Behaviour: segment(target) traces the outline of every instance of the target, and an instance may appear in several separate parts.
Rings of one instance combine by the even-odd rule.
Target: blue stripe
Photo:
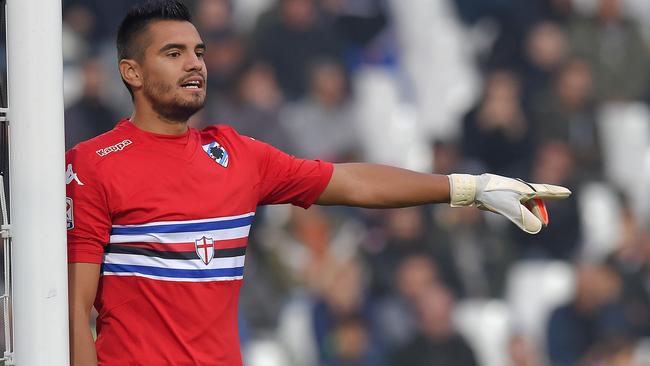
[[[207,269],[203,270],[199,269],[195,270],[187,269],[174,269],[134,265],[112,264],[103,264],[103,272],[130,273],[138,273],[162,277],[179,278],[200,278],[223,277],[228,277],[243,276],[244,267],[213,269]]]
[[[192,232],[199,232],[215,230],[228,229],[243,227],[252,224],[254,216],[250,216],[234,219],[218,221],[196,223],[176,224],[167,224],[147,226],[123,227],[114,227],[111,232],[111,235],[131,235],[157,233],[169,233]]]

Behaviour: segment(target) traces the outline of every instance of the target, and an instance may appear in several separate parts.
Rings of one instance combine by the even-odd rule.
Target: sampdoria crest
[[[210,158],[220,165],[224,167],[224,168],[228,166],[229,156],[227,152],[218,142],[214,141],[208,144],[202,145],[203,150],[207,153]]]

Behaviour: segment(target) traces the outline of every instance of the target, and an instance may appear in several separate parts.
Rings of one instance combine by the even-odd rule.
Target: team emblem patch
[[[214,141],[208,144],[202,145],[203,150],[207,153],[210,158],[220,165],[224,167],[224,168],[228,166],[229,159],[228,153],[218,142]]]
[[[70,197],[66,197],[66,214],[67,226],[67,230],[70,230],[74,228],[74,224],[73,205],[73,201]]]
[[[207,265],[211,260],[214,256],[214,239],[203,236],[202,238],[195,240],[195,246],[196,252],[200,259]]]

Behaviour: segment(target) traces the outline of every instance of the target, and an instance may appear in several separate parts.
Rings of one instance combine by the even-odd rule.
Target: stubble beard
[[[152,108],[161,118],[172,123],[186,123],[189,118],[204,107],[205,99],[204,95],[197,93],[192,93],[189,97],[184,99],[174,92],[174,86],[161,82],[145,83],[144,88],[144,96],[151,102]]]

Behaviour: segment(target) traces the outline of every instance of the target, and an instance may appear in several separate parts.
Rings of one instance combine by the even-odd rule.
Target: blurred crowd
[[[641,0],[187,0],[207,48],[208,92],[206,107],[190,121],[196,127],[224,123],[297,156],[338,162],[371,161],[441,174],[488,172],[571,187],[571,199],[547,203],[552,223],[538,235],[523,234],[503,218],[471,208],[452,208],[442,205],[394,210],[371,210],[315,206],[307,210],[284,206],[260,207],[248,249],[245,282],[240,303],[240,329],[246,365],[365,366],[417,365],[552,366],[596,365],[623,366],[650,365],[650,2]],[[133,0],[63,0],[66,148],[108,130],[131,112],[129,96],[119,77],[114,42],[116,27]]]

